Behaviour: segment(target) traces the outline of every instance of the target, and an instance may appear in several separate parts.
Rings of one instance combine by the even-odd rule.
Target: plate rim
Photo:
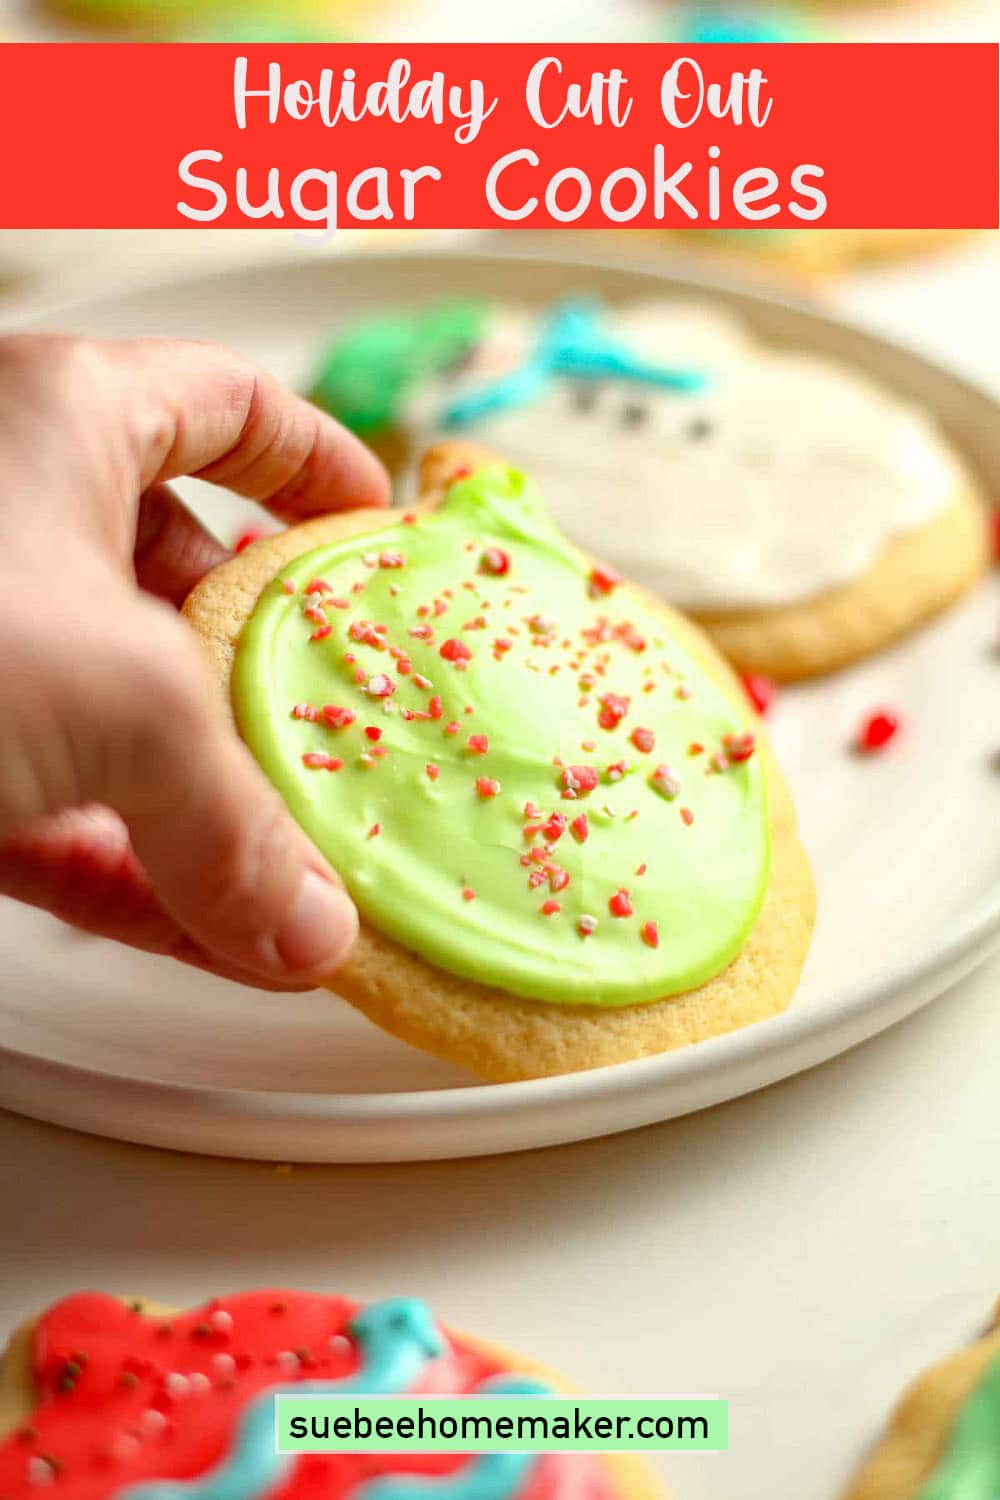
[[[103,1096],[134,1100],[137,1093],[211,1112],[235,1125],[249,1121],[290,1126],[323,1120],[328,1126],[444,1123],[467,1119],[495,1121],[540,1105],[556,1109],[583,1104],[596,1097],[608,1102],[663,1088],[681,1077],[688,1083],[800,1053],[827,1038],[835,1045],[786,1070],[793,1073],[851,1047],[883,1027],[864,1024],[897,997],[904,997],[886,1027],[930,1002],[1000,947],[1000,884],[968,907],[956,929],[932,938],[903,961],[855,983],[839,1001],[834,1015],[805,1006],[681,1049],[590,1070],[520,1081],[356,1094],[251,1089],[138,1077],[55,1058],[0,1042],[0,1062],[23,1075],[93,1088]],[[698,293],[730,302],[761,305],[860,341],[874,352],[886,353],[995,411],[1000,431],[1000,401],[977,382],[850,318],[832,317],[803,298],[751,286],[689,266],[563,253],[545,247],[499,246],[488,242],[476,245],[442,244],[355,248],[314,262],[333,274],[372,260],[542,263],[571,269],[638,276],[663,291]],[[187,268],[166,278],[152,274],[128,282],[117,291],[129,298],[195,285],[210,286],[239,274],[271,276],[296,273],[304,260],[291,255],[240,267]],[[40,296],[0,309],[0,330],[19,328],[94,308],[116,296],[113,282],[97,283],[62,300]],[[332,1135],[330,1154],[301,1160],[413,1159],[410,1154],[364,1158],[341,1154]],[[525,1148],[519,1143],[485,1147],[470,1145],[456,1156]],[[22,1100],[12,1108],[40,1119],[59,1118],[32,1101],[30,1111]],[[136,1134],[115,1136],[171,1147],[138,1129]],[[13,1091],[0,1082],[0,1106],[4,1106],[17,1085]],[[720,1098],[730,1098],[764,1085],[752,1083]],[[633,1126],[601,1126],[593,1133],[606,1134]],[[73,1126],[100,1133],[99,1125]],[[778,1070],[769,1081],[788,1075]]]

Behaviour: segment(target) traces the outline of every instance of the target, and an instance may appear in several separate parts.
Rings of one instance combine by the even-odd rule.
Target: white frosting
[[[958,462],[941,434],[924,415],[855,371],[816,356],[772,350],[752,342],[736,321],[707,309],[655,304],[614,314],[613,331],[646,358],[698,369],[710,378],[706,389],[692,396],[620,379],[592,387],[557,379],[535,402],[506,410],[460,430],[533,475],[559,524],[578,544],[679,605],[699,611],[776,606],[806,599],[861,577],[895,535],[919,527],[955,499],[962,480]],[[471,388],[522,359],[538,325],[530,314],[514,313],[498,318],[475,360],[447,390]],[[447,435],[434,428],[445,390],[425,390],[410,415],[419,438]]]

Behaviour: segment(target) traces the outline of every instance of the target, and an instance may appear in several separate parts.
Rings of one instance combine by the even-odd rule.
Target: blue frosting
[[[712,44],[782,43],[805,40],[807,31],[798,21],[774,12],[754,13],[734,7],[707,5],[691,6],[686,15],[679,40],[693,45]]]
[[[447,404],[441,418],[446,426],[459,428],[497,412],[530,403],[557,377],[598,381],[611,378],[636,382],[683,392],[700,391],[707,382],[701,372],[648,362],[614,339],[604,323],[601,307],[593,302],[569,301],[560,304],[542,324],[537,344],[520,367],[482,386],[455,396]]]
[[[496,1452],[481,1456],[451,1475],[436,1477],[405,1475],[384,1476],[364,1484],[357,1492],[357,1500],[513,1500],[537,1459],[533,1454]],[[509,1378],[490,1381],[477,1388],[478,1393],[484,1395],[522,1395],[543,1396],[551,1394],[548,1388],[533,1380]]]
[[[304,1381],[278,1386],[261,1393],[246,1410],[237,1429],[231,1450],[214,1468],[191,1480],[154,1480],[124,1488],[115,1500],[263,1500],[287,1475],[296,1458],[275,1450],[275,1397],[280,1394],[308,1396],[385,1395],[400,1393],[411,1387],[427,1361],[443,1354],[445,1346],[427,1306],[413,1299],[390,1299],[367,1307],[353,1320],[349,1331],[361,1347],[361,1366],[354,1375],[335,1381]],[[532,1454],[490,1453],[446,1477],[392,1475],[365,1482],[356,1491],[357,1500],[513,1500],[536,1457]],[[486,1382],[479,1389],[481,1394],[549,1395],[547,1388],[534,1381],[509,1379]]]

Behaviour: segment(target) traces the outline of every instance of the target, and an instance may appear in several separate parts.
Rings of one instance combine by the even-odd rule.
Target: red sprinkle
[[[694,813],[687,807],[682,807],[680,810],[680,815],[686,826],[691,826],[694,820]]]
[[[476,893],[469,886],[462,889],[462,898],[467,902],[476,899]]]
[[[327,624],[320,627],[310,635],[309,640],[313,642],[321,641],[331,635],[333,627]]]
[[[472,651],[466,643],[456,638],[449,638],[441,645],[439,653],[444,660],[453,663],[470,661],[472,657]]]
[[[616,728],[627,715],[631,699],[619,695],[608,693],[600,698],[601,708],[598,718],[598,722],[601,728],[608,730]]]
[[[563,836],[568,824],[568,819],[564,814],[556,812],[551,815],[543,826],[542,831],[548,843],[555,843]]]
[[[467,743],[467,747],[470,753],[479,754],[483,754],[487,753],[489,746],[488,737],[483,734],[470,735]]]
[[[320,578],[313,578],[306,584],[305,594],[320,593],[327,593],[332,592],[330,584],[326,581]]]
[[[563,795],[570,797],[583,796],[587,795],[595,789],[599,782],[599,773],[596,767],[584,766],[567,766],[562,770],[561,783],[564,789]]]
[[[608,905],[611,915],[617,918],[624,918],[633,915],[633,909],[629,892],[623,888],[615,892],[609,900]]]
[[[382,731],[378,726],[366,726],[364,730],[365,736],[371,741],[377,742],[381,739]]]
[[[379,554],[378,561],[379,567],[383,569],[398,569],[405,566],[405,559],[402,553],[391,551],[384,551]]]
[[[883,749],[895,736],[900,726],[900,721],[896,714],[888,710],[881,710],[872,714],[863,723],[858,734],[857,747],[859,751],[866,754],[875,753]]]
[[[444,726],[444,734],[451,736],[453,736],[459,733],[461,727],[458,721],[453,720]]]
[[[440,719],[443,715],[443,706],[441,697],[438,695],[433,695],[429,701],[428,708],[431,718],[435,720]]]
[[[234,544],[234,552],[238,554],[242,552],[251,545],[267,536],[269,533],[263,529],[258,528],[256,529],[250,529],[241,534],[236,540]]]
[[[453,484],[471,476],[473,469],[471,465],[462,465],[453,470],[448,480],[448,484]]]
[[[724,751],[729,761],[736,763],[745,762],[753,756],[755,749],[755,740],[753,734],[747,733],[741,735],[729,734],[724,735],[722,742]]]
[[[488,547],[481,555],[479,566],[479,572],[496,576],[505,576],[509,573],[511,565],[510,555],[504,549],[497,547]]]
[[[595,564],[589,575],[589,591],[592,596],[608,595],[623,582],[622,577],[614,568],[604,564]]]
[[[651,753],[655,747],[655,734],[651,729],[638,727],[632,731],[631,742],[636,749],[642,753]]]
[[[440,774],[440,767],[433,763],[427,763],[425,768],[428,778],[432,781],[436,781]]]
[[[368,839],[378,836],[382,831],[380,822],[375,822],[368,831]]]
[[[776,699],[777,689],[775,682],[766,675],[754,673],[745,675],[740,679],[747,695],[757,712],[762,716],[766,715]]]
[[[640,934],[643,942],[652,949],[658,948],[659,944],[659,937],[657,924],[653,921],[647,921],[641,926]]]
[[[341,758],[329,755],[322,752],[308,752],[302,755],[302,764],[311,769],[322,769],[328,771],[338,771],[343,768],[344,762]]]
[[[597,924],[597,920],[593,916],[583,915],[579,919],[577,925],[577,930],[582,939],[589,936],[596,930]]]
[[[356,719],[356,713],[349,708],[330,704],[322,706],[322,716],[327,726],[334,729],[339,729],[347,727],[354,723]]]
[[[396,692],[396,685],[392,678],[381,672],[369,679],[366,689],[369,695],[378,698],[389,698]]]
[[[557,914],[562,910],[559,902],[551,899],[544,902],[540,908],[540,913],[545,916],[551,916]]]
[[[581,844],[585,843],[589,835],[589,823],[586,814],[581,814],[571,821],[570,828],[573,836],[576,841]]]
[[[499,781],[493,778],[481,777],[476,780],[476,791],[478,796],[482,799],[490,799],[498,795],[501,789]]]

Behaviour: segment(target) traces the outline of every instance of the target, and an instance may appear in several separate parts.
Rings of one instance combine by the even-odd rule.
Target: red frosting
[[[94,1293],[79,1293],[57,1304],[41,1317],[34,1333],[33,1363],[36,1403],[29,1419],[0,1443],[0,1500],[39,1499],[39,1489],[51,1490],[53,1500],[106,1500],[125,1486],[147,1479],[189,1479],[214,1466],[227,1453],[240,1412],[262,1388],[304,1380],[334,1380],[350,1375],[358,1366],[358,1350],[344,1333],[359,1306],[344,1298],[266,1290],[235,1294],[169,1318],[147,1316],[113,1298]],[[386,1473],[447,1474],[470,1460],[454,1455],[350,1455],[303,1456],[268,1500],[341,1500],[368,1477]],[[540,1456],[518,1500],[614,1500],[610,1484],[595,1461],[585,1457]],[[446,1354],[428,1363],[414,1391],[465,1393],[503,1369],[448,1335]]]

